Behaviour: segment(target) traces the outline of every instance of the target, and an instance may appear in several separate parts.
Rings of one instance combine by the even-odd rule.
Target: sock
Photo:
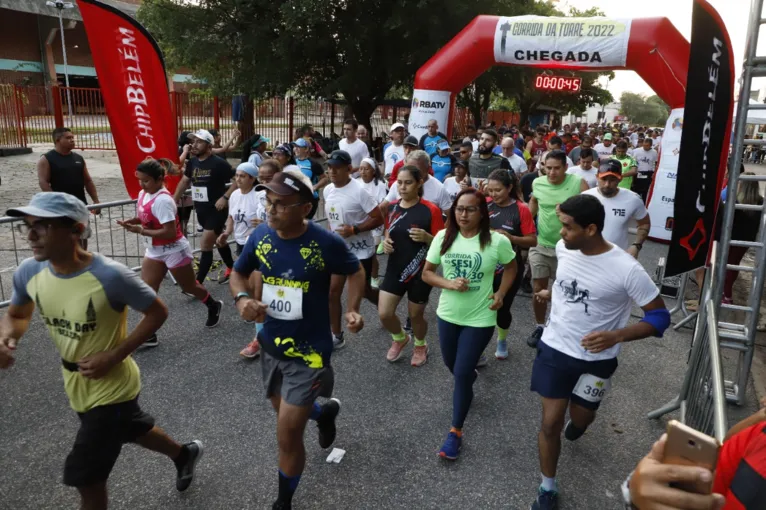
[[[556,491],[557,489],[556,478],[554,477],[550,478],[545,476],[546,475],[541,474],[542,478],[541,488],[545,491]]]
[[[197,275],[196,277],[197,281],[204,285],[205,281],[213,261],[213,251],[204,251],[201,252]]]
[[[263,329],[264,325],[263,323],[257,323],[255,324],[256,336],[258,336]]]
[[[202,301],[202,303],[206,305],[209,309],[213,309],[216,307],[216,303],[217,303],[212,297],[210,293],[208,292],[206,296]]]
[[[450,432],[451,433],[455,433],[460,439],[462,436],[462,430],[458,429],[455,427],[451,427]]]
[[[312,411],[309,418],[310,420],[315,421],[319,418],[322,412],[322,407],[316,402],[314,402],[312,407]]]
[[[396,334],[391,335],[393,340],[399,342],[404,342],[406,338],[406,336],[403,330],[400,330],[400,332]]]
[[[279,469],[279,500],[286,503],[290,503],[299,483],[301,476],[300,474],[293,477],[288,477]]]
[[[426,340],[424,339],[419,339],[415,338],[414,343],[415,346],[417,347],[421,347],[426,345]]]
[[[539,328],[540,328],[544,329],[545,325],[543,324],[538,323],[536,326]]]
[[[189,453],[188,448],[184,445],[182,445],[180,454],[176,458],[172,460],[176,466],[182,466],[187,462]]]
[[[234,263],[232,254],[230,246],[228,244],[222,248],[218,248],[218,252],[221,257],[227,268],[232,268]]]
[[[498,332],[497,338],[498,342],[505,342],[509,331],[509,329],[507,329],[497,328]]]

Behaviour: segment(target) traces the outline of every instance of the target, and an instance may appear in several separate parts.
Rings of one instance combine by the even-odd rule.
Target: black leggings
[[[520,287],[522,279],[522,275],[517,272],[517,274],[511,287],[503,300],[503,304],[497,312],[497,327],[501,329],[509,329],[512,322],[512,318],[511,307],[515,297]],[[496,274],[493,283],[493,291],[496,292],[500,287],[503,273]],[[520,262],[518,267],[523,268],[524,261],[520,258],[516,259]]]

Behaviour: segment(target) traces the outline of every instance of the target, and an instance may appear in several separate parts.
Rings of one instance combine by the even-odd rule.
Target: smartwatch
[[[235,306],[239,300],[243,298],[250,298],[249,294],[247,292],[241,291],[243,292],[239,292],[233,299]]]
[[[639,251],[642,249],[643,245],[642,243],[633,243],[632,246],[636,246]]]

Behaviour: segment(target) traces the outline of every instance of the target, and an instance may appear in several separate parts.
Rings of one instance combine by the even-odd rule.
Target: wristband
[[[249,294],[247,292],[241,291],[234,297],[234,304],[236,305],[239,300],[243,298],[250,298]]]
[[[360,232],[359,228],[356,226],[352,226],[352,230],[354,235],[358,235]]]
[[[642,243],[636,243],[638,242],[634,243],[631,245],[637,247],[639,251],[642,249],[643,245]]]

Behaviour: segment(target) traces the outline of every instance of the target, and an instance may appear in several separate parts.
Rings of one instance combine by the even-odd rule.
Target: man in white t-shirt
[[[603,136],[603,142],[596,145],[594,148],[599,157],[599,162],[605,161],[609,159],[613,156],[615,151],[615,147],[612,141],[612,133],[608,133]]]
[[[406,165],[413,165],[418,167],[424,176],[423,193],[423,199],[427,200],[435,205],[446,214],[447,214],[452,205],[452,201],[449,196],[442,183],[437,179],[429,174],[430,162],[430,158],[426,152],[422,150],[414,150],[407,156]],[[400,198],[398,191],[398,183],[394,183],[385,199],[380,206],[381,211],[387,211],[389,205]]]
[[[514,171],[518,177],[527,172],[527,164],[525,160],[514,152],[515,143],[512,137],[506,137],[501,141],[502,154],[508,161],[513,171]]]
[[[377,202],[357,179],[351,179],[352,163],[351,155],[342,150],[337,150],[332,152],[327,162],[328,167],[327,172],[331,183],[325,187],[323,193],[325,212],[330,229],[343,237],[348,247],[357,257],[365,270],[366,276],[365,297],[377,306],[378,300],[378,290],[371,288],[372,265],[376,247],[373,238],[373,230],[383,224],[384,218]],[[341,298],[346,279],[344,275],[333,274],[331,278],[331,284],[329,293],[331,326],[334,348],[339,349],[345,345],[341,324],[342,309]]]
[[[652,146],[652,138],[644,138],[640,147],[634,150],[632,154],[638,165],[638,173],[633,182],[632,190],[636,192],[642,199],[645,203],[647,198],[649,189],[651,185],[653,175],[657,165],[658,157],[658,153]]]
[[[390,134],[391,142],[386,147],[384,151],[384,171],[386,176],[389,176],[393,171],[394,165],[399,161],[404,159],[405,155],[403,144],[405,133],[405,126],[400,123],[396,123],[391,126]]]
[[[601,401],[609,391],[611,378],[617,367],[617,358],[622,343],[654,336],[661,337],[670,323],[670,316],[656,286],[641,264],[622,250],[605,240],[602,234],[605,218],[604,208],[596,198],[587,194],[572,196],[559,205],[558,215],[562,225],[562,239],[556,245],[558,268],[552,289],[537,292],[534,299],[552,302],[549,321],[539,344],[532,371],[531,390],[540,394],[542,402],[542,421],[538,442],[542,480],[533,509],[557,508],[558,502],[556,471],[561,445],[561,431],[569,441],[577,440],[593,421]],[[628,325],[634,301],[645,312],[642,321]],[[568,409],[570,420],[564,425]]]
[[[606,217],[602,235],[608,241],[625,250],[636,259],[650,231],[650,217],[643,201],[635,192],[619,187],[622,177],[620,164],[615,160],[609,160],[600,167],[598,173],[598,186],[583,193],[597,197],[605,209]],[[637,223],[637,232],[635,242],[628,246],[628,227],[634,219]]]
[[[585,148],[580,151],[580,164],[567,169],[566,173],[575,175],[579,177],[588,184],[589,188],[594,188],[597,184],[597,169],[593,165],[594,158],[597,156],[594,150],[589,148]]]
[[[367,144],[363,141],[357,138],[358,123],[355,119],[351,118],[344,121],[343,130],[345,138],[339,141],[339,149],[348,153],[352,159],[353,176],[357,178],[360,164],[362,160],[370,156]]]

